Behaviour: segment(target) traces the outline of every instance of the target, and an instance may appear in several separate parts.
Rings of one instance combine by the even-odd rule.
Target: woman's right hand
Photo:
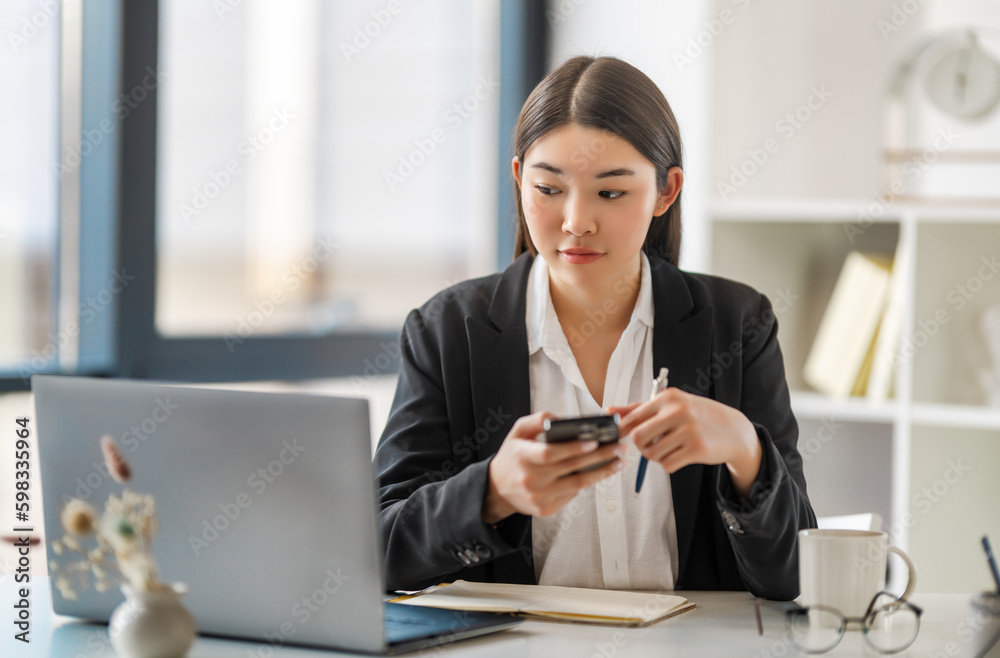
[[[536,437],[543,432],[544,420],[556,417],[548,412],[540,412],[517,420],[491,462],[489,468],[489,489],[482,510],[483,521],[492,525],[515,513],[543,517],[553,514],[566,505],[581,489],[590,486],[624,468],[625,462],[620,459],[626,453],[626,446],[616,443],[598,447],[598,441],[569,441],[557,443],[537,442]],[[577,472],[582,469],[609,460],[613,462],[593,471]]]

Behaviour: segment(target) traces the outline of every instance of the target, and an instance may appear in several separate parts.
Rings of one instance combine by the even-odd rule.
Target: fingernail
[[[585,452],[595,451],[599,446],[599,443],[596,441],[587,441],[584,448]]]
[[[626,446],[622,445],[617,445],[614,450],[614,454],[619,457],[626,455],[627,450]]]
[[[627,462],[623,460],[619,460],[616,465],[616,470],[619,471],[623,470],[627,465]]]

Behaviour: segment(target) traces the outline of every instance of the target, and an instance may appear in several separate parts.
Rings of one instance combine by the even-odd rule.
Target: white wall
[[[878,21],[891,19],[893,0],[839,0],[835,3],[786,2],[755,2],[740,14],[740,19],[716,45],[716,67],[713,81],[712,200],[738,201],[777,197],[863,198],[875,191],[882,180],[880,158],[882,105],[895,61],[908,47],[924,18],[919,11],[896,31],[882,32]],[[759,148],[768,139],[775,139],[776,149],[760,167],[735,193],[721,194],[715,186],[720,180],[733,184],[732,169],[748,158],[747,149]],[[815,88],[832,95],[822,105],[815,99],[811,117],[802,122],[785,121],[785,115],[808,101]],[[717,9],[732,4],[729,0],[715,0]]]
[[[962,27],[972,24],[990,27],[995,30],[1000,29],[1000,4],[994,0],[938,0],[934,2],[928,2],[925,9],[926,15],[925,25],[936,30],[944,30]]]

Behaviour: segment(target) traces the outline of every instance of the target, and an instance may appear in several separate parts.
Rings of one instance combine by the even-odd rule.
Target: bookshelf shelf
[[[918,223],[994,223],[1000,221],[1000,205],[977,204],[956,206],[927,202],[899,202],[886,206],[873,196],[869,198],[820,200],[781,200],[753,202],[749,201],[710,204],[709,209],[713,222],[737,223],[742,222],[787,222],[812,223],[856,221],[862,212],[866,212],[873,223],[887,223],[904,221],[904,218],[911,217]],[[876,217],[869,208],[874,204],[882,205],[881,214]]]
[[[878,200],[870,199],[817,201],[813,200],[793,201],[780,200],[761,202],[722,203],[711,206],[709,210],[715,222],[782,222],[813,223],[855,221],[866,208]],[[903,215],[898,207],[887,207],[881,215],[877,217],[869,215],[874,223],[898,222]]]
[[[979,385],[979,371],[992,365],[980,322],[986,310],[1000,305],[1000,277],[990,265],[1000,258],[1000,204],[971,203],[959,205],[908,200],[880,206],[877,218],[870,211],[879,205],[875,197],[854,199],[760,199],[710,205],[708,210],[710,245],[709,272],[750,284],[768,296],[774,305],[793,409],[800,424],[800,438],[810,495],[818,516],[879,511],[892,541],[915,557],[943,551],[941,534],[929,526],[942,513],[936,508],[924,516],[922,491],[951,476],[945,469],[956,460],[975,465],[974,473],[955,486],[949,506],[960,500],[1000,500],[1000,479],[995,477],[1000,451],[1000,410],[982,406],[985,396]],[[893,363],[893,397],[879,403],[856,397],[838,399],[814,391],[805,381],[803,370],[847,254],[854,250],[900,256],[900,319]],[[985,533],[1000,534],[999,516],[984,520],[977,515],[948,516],[949,532],[974,539]],[[920,567],[923,587],[948,589],[949,576],[941,560]],[[916,525],[900,521],[916,517]]]
[[[831,417],[852,422],[875,422],[892,423],[899,414],[899,405],[891,401],[886,403],[874,403],[862,398],[835,399],[812,391],[791,391],[792,408],[797,418],[821,419],[827,417]]]
[[[916,403],[912,409],[911,416],[914,424],[933,426],[943,428],[956,428],[980,430],[988,430],[1000,432],[1000,409],[996,409],[966,405],[948,404]],[[1000,433],[996,437],[1000,442]]]

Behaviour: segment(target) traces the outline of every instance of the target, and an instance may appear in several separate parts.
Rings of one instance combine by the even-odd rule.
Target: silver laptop
[[[399,653],[509,628],[521,620],[506,615],[474,614],[384,603],[381,545],[377,533],[367,404],[366,400],[293,394],[239,392],[131,381],[36,375],[33,380],[47,539],[61,538],[60,510],[71,497],[85,498],[100,514],[108,495],[124,488],[107,474],[99,444],[101,436],[112,435],[132,469],[131,490],[155,496],[161,528],[153,542],[162,581],[186,582],[190,591],[183,601],[195,617],[201,633],[238,637],[269,645],[298,644],[376,653]],[[100,594],[90,586],[68,601],[53,586],[52,599],[55,613],[105,622],[122,597],[118,590]]]

